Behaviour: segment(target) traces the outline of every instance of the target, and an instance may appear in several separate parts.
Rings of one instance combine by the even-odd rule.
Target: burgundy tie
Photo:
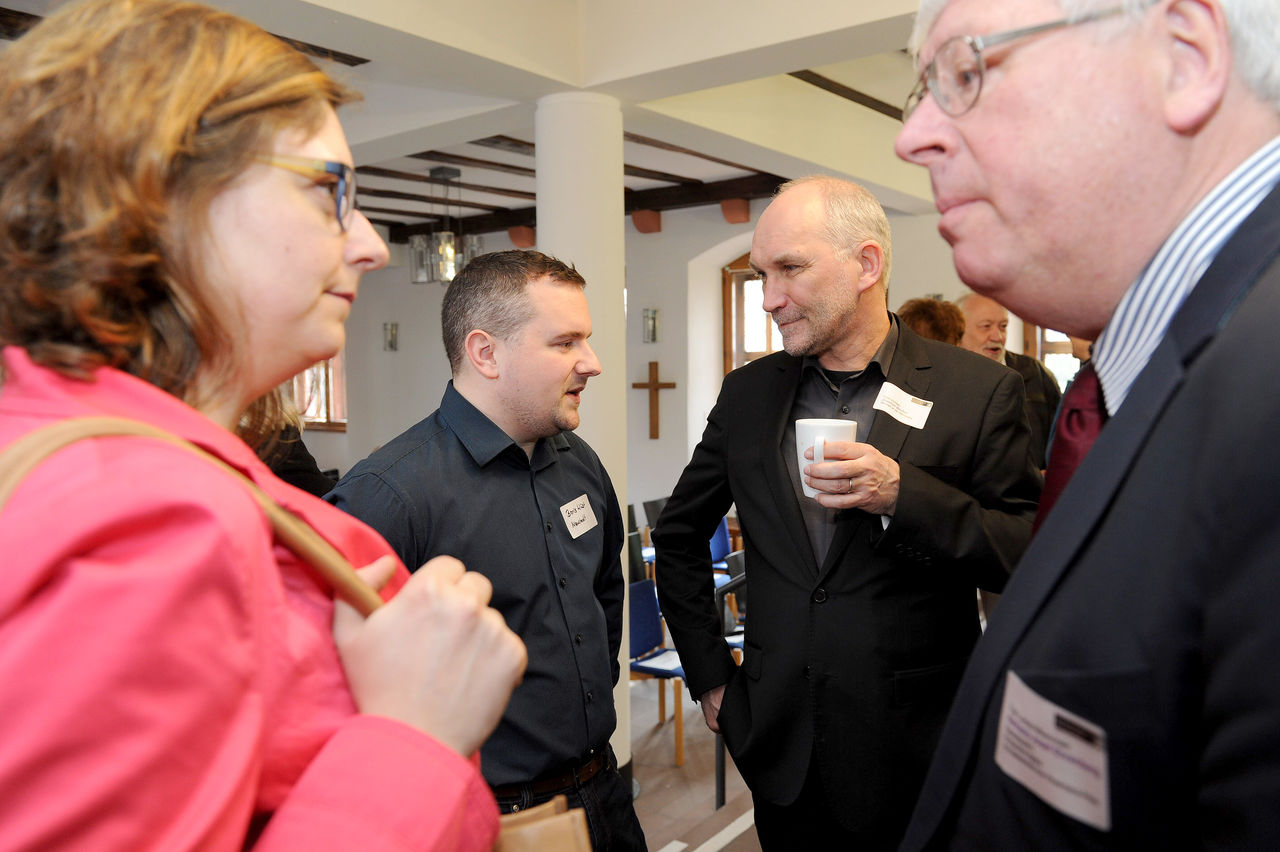
[[[1053,436],[1043,490],[1033,528],[1037,530],[1095,440],[1107,418],[1107,413],[1103,404],[1101,387],[1093,363],[1089,360],[1080,370],[1062,398]]]

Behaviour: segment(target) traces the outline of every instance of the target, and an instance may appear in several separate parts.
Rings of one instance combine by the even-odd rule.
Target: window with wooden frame
[[[292,398],[299,411],[305,428],[323,431],[345,432],[347,428],[347,405],[343,353],[339,354],[333,358],[319,363],[294,377],[292,388]]]
[[[727,373],[751,361],[783,349],[782,337],[770,314],[763,309],[763,282],[748,264],[749,252],[722,268],[723,310],[724,372]]]

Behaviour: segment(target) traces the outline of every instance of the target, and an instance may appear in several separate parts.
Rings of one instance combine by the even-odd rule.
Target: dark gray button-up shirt
[[[618,679],[624,593],[620,554],[624,534],[616,493],[598,457],[583,440],[569,431],[537,442],[531,458],[507,435],[448,384],[439,409],[356,465],[325,499],[379,530],[411,570],[437,555],[452,555],[491,580],[494,588],[492,603],[528,647],[529,666],[496,731],[482,747],[482,772],[491,786],[526,782],[604,746],[617,724],[611,689]]]

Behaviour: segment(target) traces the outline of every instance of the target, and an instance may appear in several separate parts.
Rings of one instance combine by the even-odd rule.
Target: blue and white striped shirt
[[[1163,338],[1175,314],[1228,238],[1280,180],[1280,137],[1275,138],[1252,155],[1200,201],[1167,240],[1121,300],[1113,316],[1093,346],[1093,362],[1101,384],[1108,413],[1114,417],[1136,379]]]

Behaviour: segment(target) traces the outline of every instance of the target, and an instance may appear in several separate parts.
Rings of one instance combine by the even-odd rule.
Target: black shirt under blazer
[[[1115,416],[1109,421],[1033,540],[963,681],[903,849],[1275,849],[1280,840],[1280,590],[1280,276],[1280,195],[1274,190],[1228,241],[1185,302]],[[1112,829],[1099,831],[1053,809],[1004,774],[994,763],[994,733],[1010,668],[1038,695],[1098,725],[1106,732]]]
[[[974,586],[1000,590],[1026,545],[1042,479],[1031,461],[1022,379],[1014,372],[974,353],[922,338],[903,326],[886,381],[935,404],[923,429],[910,428],[884,412],[877,412],[867,441],[902,466],[897,511],[886,531],[879,516],[852,509],[838,514],[833,543],[823,566],[816,564],[783,456],[795,448],[782,445],[801,373],[801,360],[778,352],[727,375],[704,434],[655,527],[657,578],[662,607],[694,695],[728,682],[719,721],[731,754],[754,794],[781,805],[795,801],[816,744],[831,807],[846,826],[871,838],[900,837],[967,658],[979,635]],[[739,672],[721,638],[709,567],[708,538],[733,503],[744,535],[750,603],[743,664]]]

